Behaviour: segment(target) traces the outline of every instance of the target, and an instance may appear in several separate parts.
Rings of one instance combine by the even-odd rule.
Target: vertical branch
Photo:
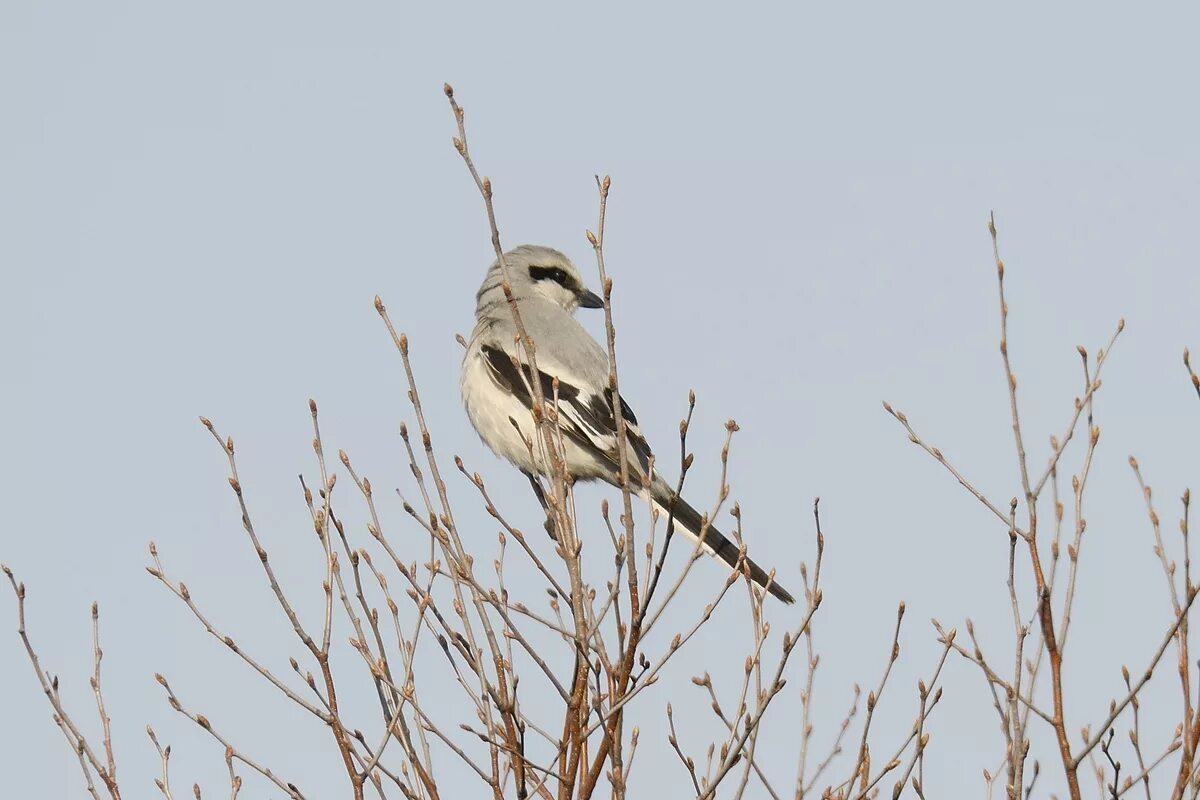
[[[458,133],[453,142],[462,159],[484,202],[489,227],[491,242],[504,279],[504,291],[523,350],[528,361],[531,376],[539,375],[536,357],[536,344],[527,331],[523,323],[518,303],[511,290],[511,283],[498,228],[493,200],[493,189],[490,179],[480,174],[470,153],[465,124],[465,111],[456,100],[453,87],[447,82],[443,89],[455,117]],[[554,444],[552,438],[543,425],[546,401],[540,380],[535,379],[528,382],[534,401],[534,424],[542,443],[550,453],[550,462],[554,463]],[[562,487],[553,487],[557,500],[562,501]],[[565,514],[561,503],[558,509],[560,515]],[[564,476],[554,475],[558,479]]]
[[[89,793],[96,800],[100,799],[92,778],[92,771],[96,774],[113,800],[120,800],[121,794],[115,776],[100,760],[86,738],[80,731],[64,707],[58,689],[58,678],[49,676],[42,668],[39,659],[27,632],[25,616],[26,589],[24,583],[18,583],[12,570],[6,565],[0,565],[0,569],[9,580],[17,601],[18,633],[42,690],[52,707],[54,721],[63,733],[73,751],[77,754]],[[94,688],[99,693],[99,682]],[[97,611],[94,620],[98,619]]]
[[[1141,747],[1140,726],[1140,703],[1135,694],[1131,701],[1133,712],[1133,725],[1129,733],[1129,737],[1135,753],[1141,773],[1140,779],[1144,784],[1147,800],[1151,800],[1149,775]],[[1128,692],[1132,690],[1130,673],[1127,667],[1122,665],[1122,676]]]
[[[989,221],[989,231],[991,235],[998,280],[1001,316],[1001,339],[1000,348],[1007,380],[1014,437],[1016,443],[1021,481],[1025,495],[1028,518],[1027,542],[1037,591],[1039,596],[1039,618],[1051,668],[1051,677],[1054,702],[1054,725],[1061,759],[1065,770],[1069,793],[1072,800],[1082,800],[1066,727],[1062,675],[1063,656],[1057,641],[1050,589],[1042,569],[1037,541],[1037,498],[1030,483],[1017,400],[1017,381],[1009,360],[1007,327],[1008,307],[1004,291],[1005,265],[999,254],[997,231],[993,214]],[[1019,793],[1022,788],[1018,785],[1014,789]]]
[[[1016,445],[1021,481],[1031,517],[1031,529],[1036,518],[1033,493],[1031,488],[1026,461],[1026,455],[1020,423],[1017,399],[1017,384],[1016,377],[1012,370],[1008,350],[1008,308],[1004,288],[1005,267],[999,253],[997,230],[995,223],[994,214],[989,217],[989,230],[992,240],[994,257],[997,270],[1001,318],[1001,334],[1000,351],[1002,355],[1008,388],[1013,432]]]
[[[101,684],[101,663],[103,656],[103,651],[100,644],[98,603],[93,602],[91,609],[94,659],[94,674],[90,681],[103,731],[103,744],[106,756],[108,773],[114,786],[117,781],[117,775],[111,733],[111,721],[106,710]]]
[[[249,511],[237,467],[236,453],[232,437],[222,438],[211,421],[203,416],[199,419],[225,453],[230,472],[228,482],[237,499],[243,526],[258,556],[270,586],[295,633],[318,664],[326,690],[325,701],[329,710],[327,719],[356,800],[363,798],[364,779],[355,767],[353,746],[348,733],[339,718],[333,674],[330,665],[330,627],[332,623],[332,578],[335,559],[328,542],[328,496],[332,489],[332,480],[326,477],[315,402],[310,400],[309,405],[314,427],[313,446],[321,465],[326,506],[314,524],[326,558],[326,579],[323,585],[326,601],[321,644],[314,640],[301,623],[276,576],[268,555],[258,536]],[[186,601],[208,630],[216,635],[214,630],[193,606],[185,590],[171,586],[159,572],[150,571]],[[254,666],[228,639],[225,643]],[[255,666],[265,677],[272,678],[266,671]],[[312,710],[311,706],[301,702],[299,704]],[[279,688],[284,688],[278,681],[273,679]]]
[[[1094,425],[1091,409],[1092,401],[1090,395],[1087,404],[1089,409],[1088,418],[1089,438],[1081,472],[1072,478],[1072,486],[1074,501],[1074,520],[1075,534],[1073,542],[1068,547],[1068,555],[1070,562],[1068,582],[1062,613],[1062,620],[1058,635],[1058,639],[1061,648],[1065,648],[1069,631],[1076,590],[1080,552],[1087,523],[1083,510],[1084,493],[1090,475],[1093,458],[1100,436],[1100,428]],[[1088,387],[1094,385],[1088,371],[1087,352],[1083,347],[1078,348],[1083,363],[1085,382]],[[1105,351],[1101,351],[1097,366],[1097,373],[1102,365]]]
[[[1093,424],[1093,396],[1100,386],[1099,374],[1108,353],[1102,350],[1097,358],[1095,374],[1089,373],[1086,350],[1078,348],[1084,364],[1085,393],[1075,401],[1074,413],[1063,436],[1051,438],[1051,455],[1045,470],[1035,482],[1030,479],[1017,397],[1017,379],[1013,371],[1008,346],[1008,305],[1005,290],[1005,265],[1000,256],[994,216],[989,221],[999,292],[1001,340],[1000,344],[1020,476],[1028,519],[1025,530],[1016,524],[1015,512],[1018,501],[1014,500],[1007,515],[955,467],[940,450],[920,438],[904,414],[885,402],[883,407],[904,427],[910,440],[937,460],[996,517],[1005,521],[1010,535],[1009,592],[1017,640],[1014,681],[1010,684],[999,677],[986,662],[976,644],[975,655],[956,645],[954,649],[983,670],[1003,727],[1007,745],[1008,795],[1017,800],[1025,789],[1022,783],[1019,762],[1025,758],[1025,732],[1030,713],[1035,713],[1053,726],[1071,800],[1081,800],[1077,772],[1081,757],[1072,756],[1064,709],[1063,654],[1074,597],[1080,544],[1086,525],[1082,512],[1082,498],[1096,444],[1099,439],[1099,428]],[[1060,534],[1063,511],[1057,492],[1057,470],[1059,461],[1086,409],[1089,439],[1082,472],[1073,478],[1076,518],[1075,541],[1067,546],[1071,564],[1061,629],[1056,626],[1052,595],[1059,558]],[[1041,634],[1035,658],[1023,664],[1029,676],[1028,687],[1022,691],[1023,641],[1029,626],[1022,625],[1015,581],[1015,551],[1018,538],[1024,540],[1028,549],[1036,598],[1036,617]],[[1038,499],[1048,481],[1052,484],[1055,508],[1055,535],[1050,547],[1051,561],[1049,578],[1044,569],[1038,543]],[[1052,715],[1042,711],[1032,703],[1043,652],[1049,657],[1054,707]],[[1121,320],[1109,344],[1110,350],[1125,324]],[[1007,702],[1001,703],[995,687],[1004,687]],[[988,772],[988,792],[992,790],[996,778]]]
[[[1154,507],[1152,489],[1144,481],[1137,459],[1130,455],[1129,462],[1139,483],[1154,536],[1154,551],[1162,567],[1177,625],[1176,643],[1178,654],[1177,670],[1180,678],[1182,693],[1182,749],[1180,766],[1172,794],[1173,800],[1182,797],[1192,773],[1200,737],[1199,715],[1194,712],[1192,702],[1188,631],[1188,615],[1175,583],[1176,563],[1168,557],[1162,535],[1159,517]],[[1180,525],[1184,540],[1185,558],[1185,578],[1183,590],[1183,600],[1188,606],[1197,589],[1190,581],[1190,556],[1188,552],[1188,534],[1187,511],[1190,501],[1190,493],[1185,493],[1183,500],[1185,512]]]
[[[804,631],[806,654],[807,680],[801,694],[802,714],[800,735],[801,739],[799,759],[795,788],[796,798],[802,798],[805,792],[805,775],[807,768],[808,750],[813,730],[811,716],[815,676],[819,663],[819,656],[815,653],[812,628],[811,624]],[[816,523],[816,541],[817,553],[814,571],[811,582],[806,564],[801,564],[801,573],[807,610],[811,614],[817,596],[820,592],[820,569],[824,548],[824,538],[820,527],[819,512],[820,497],[813,502],[813,512]],[[840,732],[844,734],[848,726],[849,714]]]
[[[172,746],[168,745],[164,748],[159,741],[153,727],[147,726],[146,731],[159,756],[161,765],[161,777],[155,780],[155,785],[166,800],[174,800],[170,782],[169,769],[169,761]]]
[[[644,617],[641,598],[639,594],[631,484],[628,435],[619,385],[611,301],[613,283],[606,273],[604,254],[604,243],[607,200],[611,184],[611,177],[597,178],[599,197],[599,218],[596,232],[587,231],[587,237],[594,250],[604,297],[606,336],[609,364],[609,387],[617,437],[617,450],[623,513],[621,519],[624,529],[624,554],[631,625],[615,678],[615,699],[622,697],[627,690],[641,636]],[[591,795],[606,758],[612,757],[615,771],[620,772],[620,742],[623,713],[619,710],[612,718],[581,788],[580,797],[585,798]],[[648,491],[651,475],[639,476],[639,483]]]
[[[626,537],[626,551],[628,579],[631,607],[631,618],[639,617],[639,605],[635,554],[634,549],[634,524],[631,501],[630,466],[628,436],[619,387],[615,342],[615,330],[612,319],[611,299],[613,283],[606,273],[604,255],[604,243],[607,200],[612,181],[607,175],[602,179],[597,178],[599,193],[599,216],[597,232],[588,231],[587,236],[595,252],[598,271],[604,295],[604,301],[606,336],[609,361],[609,388],[612,394],[612,406],[616,429],[620,480],[623,506],[623,521]],[[648,482],[652,476],[647,475],[642,478]]]
[[[1009,746],[1008,763],[1009,784],[1007,790],[1009,800],[1019,800],[1024,782],[1023,771],[1027,749],[1020,705],[1021,683],[1023,672],[1023,651],[1027,630],[1022,622],[1015,582],[1016,554],[1018,538],[1015,528],[1017,502],[1014,498],[1010,506],[1010,517],[1008,577],[1008,586],[1013,619],[1015,642],[1015,663],[1012,689],[1008,693],[1008,721],[1011,732],[1007,737]]]
[[[694,461],[694,454],[687,452],[687,438],[696,402],[695,391],[689,391],[688,412],[679,425],[680,439],[680,474],[673,497],[669,506],[662,546],[652,571],[648,566],[646,578],[646,588],[642,595],[642,619],[644,619],[659,582],[666,559],[675,531],[675,512],[678,499],[681,495],[687,474]]]
[[[764,619],[763,608],[765,593],[760,593],[750,581],[746,582],[751,614],[751,622],[754,631],[755,647],[744,668],[743,690],[739,700],[738,711],[749,708],[746,699],[753,676],[753,695],[757,711],[765,698],[762,678],[762,651],[772,626]],[[734,796],[740,800],[744,795],[747,788],[751,772],[755,772],[767,793],[775,800],[780,800],[779,795],[770,784],[755,760],[760,726],[756,726],[751,733],[744,751],[745,761],[740,782]],[[733,513],[737,521],[736,541],[742,542],[740,507],[735,503]]]
[[[451,84],[442,87],[455,117],[458,133],[453,141],[484,202],[493,247],[504,278],[504,291],[532,378],[528,383],[534,401],[533,422],[551,479],[553,517],[558,533],[561,554],[566,563],[571,584],[571,599],[577,643],[589,640],[584,609],[585,595],[579,558],[582,546],[578,539],[568,508],[570,480],[561,457],[561,449],[545,422],[547,413],[557,414],[557,408],[548,408],[542,389],[536,358],[536,345],[523,324],[518,303],[512,292],[495,214],[491,181],[479,173],[470,154],[465,124],[465,112],[457,102]],[[586,672],[587,654],[581,650],[576,653],[575,681],[564,724],[564,739],[575,741],[574,753],[578,754],[583,744],[577,737],[586,713],[588,685]],[[503,655],[485,618],[484,626],[496,665],[501,701],[502,714],[508,723],[510,736],[517,734],[511,717],[505,709],[511,709],[503,664]],[[444,489],[429,447],[427,430],[418,408],[418,416],[435,480],[453,536],[457,539]],[[570,795],[575,779],[576,763],[567,763],[562,771],[560,792]],[[524,793],[523,759],[517,759],[518,794]],[[483,604],[478,596],[474,596],[478,614],[484,618]],[[410,371],[411,396],[415,401],[416,394]],[[382,304],[377,298],[376,304],[382,315]]]
[[[876,689],[868,693],[866,706],[867,712],[854,769],[843,785],[849,787],[852,792],[855,781],[860,781],[861,791],[857,794],[865,794],[868,788],[870,768],[870,754],[869,741],[870,729],[876,707],[882,695],[893,667],[899,656],[900,647],[898,642],[906,606],[902,601],[897,609],[896,622],[885,670]]]
[[[1183,359],[1185,367],[1189,374],[1190,379],[1193,386],[1196,391],[1198,397],[1200,397],[1200,376],[1193,369],[1190,363],[1190,353],[1188,348],[1184,348]]]
[[[416,415],[426,459],[442,509],[441,517],[429,509],[431,530],[451,568],[450,577],[456,600],[454,608],[463,624],[463,630],[473,658],[481,656],[483,651],[477,642],[463,590],[465,585],[470,602],[483,629],[493,664],[502,663],[503,653],[479,593],[473,589],[474,581],[471,572],[471,558],[462,542],[451,510],[445,483],[441,476],[409,356],[409,343],[406,335],[397,331],[381,298],[376,296],[375,307],[400,354],[409,388],[408,397]],[[489,743],[492,772],[492,787],[497,800],[500,796],[499,748],[493,743]],[[477,667],[481,696],[488,695],[487,679],[483,670]],[[484,723],[491,729],[494,724],[490,705],[484,704]],[[446,529],[440,536],[439,523]],[[500,705],[507,706],[506,698]]]

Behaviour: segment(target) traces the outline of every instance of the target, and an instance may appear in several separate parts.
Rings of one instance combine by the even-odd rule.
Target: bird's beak
[[[595,309],[604,308],[604,302],[602,298],[589,290],[584,290],[579,296],[579,305],[584,308]]]

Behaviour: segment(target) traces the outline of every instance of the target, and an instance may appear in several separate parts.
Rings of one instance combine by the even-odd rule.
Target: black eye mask
[[[604,302],[600,297],[582,287],[577,287],[564,269],[558,267],[530,266],[529,271],[530,276],[534,281],[551,280],[576,295],[580,306],[584,308],[604,308]]]
[[[558,267],[530,266],[529,271],[530,276],[534,281],[550,280],[564,287],[574,291],[574,287],[570,285],[570,278],[564,270]]]

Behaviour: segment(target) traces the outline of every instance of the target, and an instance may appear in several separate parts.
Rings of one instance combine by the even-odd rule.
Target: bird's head
[[[508,280],[515,296],[519,298],[538,298],[554,303],[570,313],[578,307],[591,308],[602,308],[604,304],[601,298],[587,289],[578,270],[566,255],[549,247],[534,245],[521,245],[505,253],[504,259]],[[502,285],[505,275],[498,260],[492,266],[479,293],[481,304],[487,295],[497,292],[503,297]]]

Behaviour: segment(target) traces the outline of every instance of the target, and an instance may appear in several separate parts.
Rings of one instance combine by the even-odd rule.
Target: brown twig
[[[1185,347],[1183,355],[1183,361],[1191,382],[1197,393],[1197,396],[1200,397],[1200,376],[1193,369],[1190,362],[1190,355],[1189,350]]]
[[[111,720],[106,710],[103,692],[101,686],[101,663],[103,656],[103,651],[100,644],[98,603],[93,602],[91,607],[94,661],[94,673],[91,679],[90,684],[94,694],[98,714],[103,730],[103,744],[106,756],[108,774],[113,784],[117,784],[117,774],[111,732]]]
[[[232,746],[222,735],[217,732],[209,720],[202,714],[194,713],[186,709],[173,691],[165,677],[156,673],[155,678],[167,693],[168,704],[177,712],[188,718],[201,728],[206,731],[223,746],[226,759],[236,759],[271,782],[293,800],[304,800],[304,796],[294,784],[280,778],[270,769],[260,765]]]
[[[9,581],[17,601],[18,633],[42,690],[52,707],[54,721],[63,733],[72,749],[77,754],[89,792],[95,800],[100,799],[92,779],[93,769],[113,800],[120,800],[121,794],[114,773],[99,759],[86,738],[80,731],[66,710],[59,694],[57,677],[51,677],[42,668],[39,659],[27,632],[25,616],[26,589],[24,583],[18,583],[12,570],[6,565],[0,565],[1,569]],[[98,632],[98,612],[93,605],[93,620],[96,652],[99,653]],[[105,720],[105,747],[111,747]],[[98,680],[94,678],[94,691],[99,695],[100,689]],[[98,666],[99,660],[98,654],[95,659]]]
[[[1112,709],[1102,725],[1097,728],[1099,732],[1089,740],[1082,750],[1073,757],[1073,767],[1078,767],[1084,757],[1099,744],[1102,736],[1152,676],[1154,670],[1172,641],[1196,598],[1198,592],[1191,590],[1186,602],[1141,676],[1122,700],[1114,704]]]
[[[886,666],[876,689],[868,693],[866,705],[867,711],[859,746],[857,759],[850,776],[842,785],[852,787],[856,779],[861,778],[861,794],[865,794],[868,788],[868,780],[870,768],[869,751],[868,745],[871,725],[876,707],[882,695],[893,667],[900,654],[899,637],[906,605],[902,601],[897,609],[895,626]]]
[[[155,780],[155,785],[166,800],[174,800],[170,782],[169,771],[169,761],[172,746],[168,745],[164,748],[160,743],[155,732],[152,727],[147,726],[146,731],[158,753],[161,765],[161,777]]]

